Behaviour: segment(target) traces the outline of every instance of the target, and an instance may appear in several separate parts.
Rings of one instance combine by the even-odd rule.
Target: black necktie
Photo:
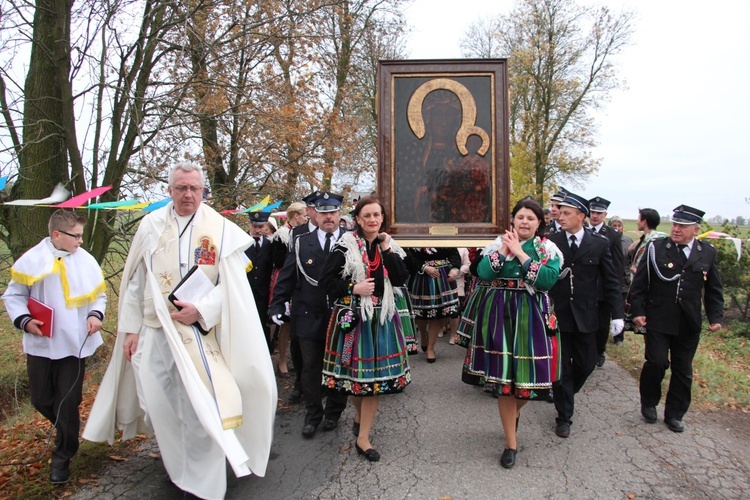
[[[332,233],[327,233],[326,236],[326,240],[324,246],[324,252],[328,253],[329,251],[330,253],[331,243]]]
[[[258,237],[254,237],[255,243],[258,244],[259,244],[260,238]]]
[[[678,251],[679,255],[679,262],[683,264],[686,262],[687,258],[684,252],[684,249],[688,246],[685,244],[677,244]]]
[[[572,255],[575,256],[578,248],[577,242],[576,244],[577,239],[575,235],[571,235],[569,238],[570,242],[570,250]]]

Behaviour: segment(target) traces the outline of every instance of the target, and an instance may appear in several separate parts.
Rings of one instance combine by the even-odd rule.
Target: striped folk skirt
[[[446,260],[429,262],[425,264],[437,268],[440,274],[438,278],[433,278],[425,273],[419,273],[412,277],[410,289],[414,314],[417,319],[428,319],[450,317],[458,317],[460,305],[456,281],[448,282],[448,274],[452,265]]]
[[[514,396],[519,399],[541,399],[546,400],[554,382],[560,379],[559,334],[556,330],[549,300],[543,291],[532,295],[524,289],[495,288],[486,283],[477,287],[469,300],[459,328],[461,342],[468,345],[463,370],[462,380],[467,384],[483,386],[485,391],[499,395]]]
[[[381,308],[376,305],[372,319],[367,320],[359,319],[353,327],[349,319],[359,311],[337,301],[329,326],[326,339],[326,349],[324,354],[322,383],[326,386],[354,396],[368,396],[400,393],[411,381],[411,377],[405,332],[410,332],[413,339],[414,332],[405,296],[395,293],[396,307],[399,312],[390,319],[380,323]]]
[[[417,340],[415,318],[410,294],[407,287],[396,287],[402,294],[395,293],[395,299],[399,318],[401,322],[407,349],[407,352],[411,354],[418,353],[419,347]]]

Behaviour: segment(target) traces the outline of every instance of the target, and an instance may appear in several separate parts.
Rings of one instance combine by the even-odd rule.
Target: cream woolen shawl
[[[213,399],[201,381],[179,339],[164,301],[155,299],[156,312],[170,342],[170,347],[189,398],[204,427],[223,449],[236,475],[241,476],[251,473],[261,476],[265,475],[273,433],[273,426],[277,402],[277,390],[273,368],[245,272],[244,251],[252,242],[249,236],[233,223],[228,222],[219,264],[221,289],[225,298],[222,306],[219,338],[223,355],[242,393],[244,424],[237,428],[224,431],[218,412],[214,411]],[[123,347],[126,332],[119,330],[110,363],[100,387],[83,434],[86,440],[114,442],[115,426],[123,431],[122,440],[128,439],[148,430],[138,403],[134,374],[131,364],[124,358]],[[147,266],[155,243],[163,230],[167,216],[171,216],[171,204],[144,217],[133,241],[123,273],[120,293],[121,307],[127,282],[142,260]],[[199,210],[209,222],[222,217],[208,206],[202,205]],[[159,287],[153,274],[148,271],[147,277],[153,297],[160,297]]]

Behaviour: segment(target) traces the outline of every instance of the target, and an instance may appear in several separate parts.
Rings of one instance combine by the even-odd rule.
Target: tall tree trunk
[[[191,14],[187,35],[189,42],[191,68],[193,84],[192,88],[196,106],[196,114],[199,122],[206,173],[210,184],[214,200],[221,205],[233,205],[233,200],[228,196],[233,190],[224,168],[224,157],[219,141],[219,125],[216,112],[215,93],[212,87],[207,66],[207,59],[209,50],[207,46],[206,30],[207,18],[212,9],[212,4],[204,5],[199,1],[192,1],[191,6]]]
[[[63,109],[62,93],[57,75],[61,65],[70,68],[69,61],[53,61],[54,54],[70,54],[70,20],[72,0],[37,0],[34,19],[33,42],[24,92],[23,146],[19,158],[19,177],[13,188],[12,199],[35,199],[47,197],[59,182],[67,183],[69,179],[65,139],[62,133]],[[51,210],[47,208],[17,207],[8,212],[10,232],[13,236],[10,250],[13,256],[17,257],[48,234],[47,223]]]

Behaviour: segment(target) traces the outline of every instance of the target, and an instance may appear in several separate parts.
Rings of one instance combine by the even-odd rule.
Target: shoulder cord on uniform
[[[572,298],[574,290],[573,281],[573,272],[571,267],[567,267],[561,271],[559,275],[558,280],[559,281],[563,280],[565,277],[569,276],[570,288],[570,293]]]
[[[658,266],[656,262],[655,253],[655,246],[651,243],[648,248],[648,259],[647,264],[652,264],[655,271],[657,275],[662,281],[669,282],[677,282],[677,285],[675,289],[675,302],[679,302],[680,281],[682,277],[682,273],[679,273],[671,278],[665,277],[660,271]],[[649,281],[650,279],[650,272],[649,274]],[[649,283],[650,286],[650,280]]]
[[[297,238],[294,243],[296,259],[297,266],[298,272],[302,274],[309,284],[313,286],[318,286],[318,281],[308,276],[305,272],[300,259],[299,252],[299,238]]]
[[[652,243],[648,248],[649,258],[649,262],[654,266],[654,270],[657,275],[662,281],[671,282],[677,281],[681,278],[681,274],[678,274],[670,278],[665,277],[660,271],[656,261],[655,254],[655,249]]]

